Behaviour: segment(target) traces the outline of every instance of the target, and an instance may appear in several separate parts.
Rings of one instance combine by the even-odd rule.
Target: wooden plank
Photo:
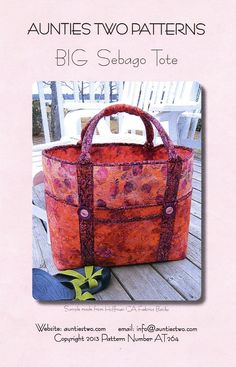
[[[44,183],[37,185],[33,187],[32,193],[32,197],[33,203],[43,209],[45,209],[45,200],[44,187]]]
[[[194,171],[193,173],[193,177],[192,175],[193,179],[200,181],[201,181],[201,173],[197,172]]]
[[[201,191],[201,182],[195,179],[193,179],[192,182],[192,187],[200,191]]]
[[[169,285],[167,281],[154,270],[152,266],[148,265],[134,265],[130,266],[126,266],[118,267],[113,268],[113,272],[117,278],[121,283],[124,287],[128,294],[135,300],[139,301],[143,300],[158,301],[166,301],[170,300],[175,301],[180,301],[184,299],[173,287]]]
[[[33,236],[32,237],[32,267],[35,268],[45,268],[46,265],[44,260],[42,254],[40,247],[38,245],[37,239],[35,235],[35,230],[34,228],[39,225],[43,225],[42,224],[38,218],[34,217],[32,219],[33,230],[32,231]],[[38,232],[37,230],[36,233]]]
[[[34,240],[34,248],[38,247],[38,251],[40,251],[45,264],[43,264],[47,269],[50,274],[54,274],[58,272],[57,268],[55,266],[52,258],[52,254],[51,247],[48,243],[47,238],[47,234],[45,229],[42,223],[38,218],[34,217],[33,220],[33,228],[32,228]],[[36,253],[34,249],[34,254]]]
[[[187,259],[178,261],[155,264],[153,266],[164,278],[170,284],[182,295],[185,299],[190,301],[197,300],[201,297],[201,273],[200,269],[193,264]]]
[[[191,214],[192,214],[201,219],[201,204],[193,200],[192,199],[191,208]]]
[[[51,244],[50,236],[48,232],[48,227],[47,214],[45,208],[45,198],[44,189],[44,185],[43,183],[33,187],[32,200],[33,201],[32,210],[33,215],[35,215],[39,218],[43,220],[46,227],[47,234],[48,238],[47,240],[49,245]]]
[[[194,160],[194,164],[200,167],[202,166],[201,160],[200,159],[195,157]]]
[[[202,173],[202,170],[201,166],[198,165],[194,163],[193,165],[193,169],[195,172]]]
[[[45,210],[36,205],[32,204],[32,215],[35,216],[40,219],[47,223],[47,215]]]
[[[131,298],[127,293],[112,273],[110,282],[107,288],[104,290],[96,294],[95,295],[96,300],[103,301],[129,301],[132,299]]]
[[[200,239],[201,239],[201,220],[195,216],[191,214],[190,217],[190,221],[189,232],[196,237]]]
[[[201,203],[202,195],[201,196],[201,191],[194,189],[193,188],[192,195],[192,200],[196,201],[197,202]]]
[[[200,268],[201,268],[201,240],[189,233],[188,242],[187,258],[193,263]]]

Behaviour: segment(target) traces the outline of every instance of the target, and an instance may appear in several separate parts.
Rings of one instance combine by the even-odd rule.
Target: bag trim
[[[163,206],[165,202],[164,199],[155,204],[148,204],[140,205],[128,206],[118,207],[120,208],[112,207],[103,207],[95,206],[95,209],[98,210],[119,210],[126,210],[142,208],[149,208],[154,207]],[[186,199],[192,194],[192,190],[191,189],[188,193],[177,199],[173,201],[169,201],[168,204],[175,202],[177,203]],[[70,205],[69,203],[68,205]]]
[[[176,199],[181,175],[182,167],[182,159],[177,159],[176,161],[168,164],[167,175],[167,184],[165,193],[164,198],[164,203],[162,213],[162,221],[160,233],[160,239],[158,248],[157,253],[157,261],[163,261],[168,258],[168,255],[171,247],[171,243],[173,235],[174,225],[176,214],[177,203]]]
[[[128,210],[142,208],[156,207],[161,206],[164,204],[164,199],[156,204],[135,205],[133,206],[125,206],[117,208],[113,207],[103,207],[95,206],[94,208],[97,210],[118,210],[116,211],[123,210]],[[57,201],[69,206],[72,206],[76,208],[79,208],[79,206],[80,205],[76,204],[69,203],[65,200],[57,198],[54,194],[50,193],[49,191],[45,189],[45,194]],[[181,197],[177,199],[176,198],[176,203],[177,203],[186,199],[192,194],[192,190],[188,192],[188,193]],[[171,202],[167,203],[169,204],[173,203]]]
[[[106,224],[110,224],[125,223],[130,222],[143,221],[148,220],[157,219],[162,217],[162,214],[152,214],[154,215],[145,216],[147,217],[142,216],[130,218],[110,219],[104,219],[94,218],[94,222],[97,223]]]
[[[79,223],[80,233],[80,239],[81,253],[83,261],[85,265],[93,265],[94,261],[94,232],[93,209],[93,164],[82,164],[77,168],[78,186],[79,205],[78,210]]]
[[[61,163],[65,163],[71,165],[78,165],[79,161],[72,162],[67,160],[55,157],[52,157],[48,152],[55,150],[69,148],[76,148],[81,146],[81,144],[71,144],[69,145],[64,145],[58,146],[43,150],[42,152],[42,156],[52,160],[57,161]],[[128,162],[106,163],[92,163],[93,166],[109,166],[131,165],[148,164],[164,164],[172,161],[169,159],[166,160],[152,160]],[[92,145],[96,147],[115,146],[137,146],[144,147],[144,145],[142,144],[128,143],[105,143],[101,144],[94,144]],[[192,148],[184,147],[185,146],[174,145],[175,148],[178,148],[189,151],[191,154],[187,157],[182,159],[182,163],[183,162],[187,161],[192,158],[194,153]],[[154,149],[159,149],[164,147],[163,143],[162,145],[154,146],[153,150]]]

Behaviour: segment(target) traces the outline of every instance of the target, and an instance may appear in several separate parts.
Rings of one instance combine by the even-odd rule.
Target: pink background
[[[164,366],[221,366],[223,362],[228,367],[234,365],[233,352],[233,337],[235,340],[235,277],[233,273],[235,262],[236,227],[235,222],[236,192],[235,177],[235,61],[235,0],[166,1],[146,0],[124,1],[93,0],[86,2],[72,0],[42,1],[16,1],[10,0],[1,6],[1,37],[2,41],[1,72],[1,148],[1,216],[0,220],[1,232],[1,363],[3,367],[74,366],[108,363],[118,367],[125,363],[130,366],[149,365],[151,360]],[[31,89],[33,80],[198,80],[205,90],[206,158],[205,172],[206,188],[205,206],[206,226],[205,257],[206,299],[202,304],[180,305],[168,305],[169,312],[65,312],[63,304],[41,305],[31,298]],[[151,323],[187,327],[198,327],[199,331],[195,334],[183,334],[179,343],[168,344],[130,343],[93,343],[64,345],[52,341],[51,334],[40,334],[36,331],[35,322],[47,322],[64,327],[73,325],[104,326],[115,330],[116,326],[125,326],[131,323]],[[207,24],[207,34],[203,37],[152,37],[148,36],[134,37],[80,37],[75,36],[47,37],[27,36],[27,30],[33,21],[38,22],[93,22],[97,21],[118,22],[202,22]],[[87,68],[70,67],[56,68],[54,60],[56,47],[61,48],[85,48],[91,53],[100,48],[129,50],[130,54],[143,56],[149,48],[164,48],[169,54],[179,58],[179,65],[157,69],[154,65],[141,68],[115,67],[101,69],[92,60]]]

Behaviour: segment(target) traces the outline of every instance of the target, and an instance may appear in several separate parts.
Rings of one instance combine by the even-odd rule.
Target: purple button
[[[173,207],[170,206],[166,208],[166,214],[168,214],[168,215],[173,213],[174,210]]]
[[[86,219],[87,217],[88,219],[89,213],[87,209],[81,209],[80,211],[80,215],[81,217]]]

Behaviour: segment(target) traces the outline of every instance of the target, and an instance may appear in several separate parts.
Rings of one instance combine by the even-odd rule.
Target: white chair
[[[110,126],[110,118],[101,119],[97,127],[98,134],[94,136],[93,141],[95,143],[110,142],[130,142],[143,143],[145,140],[145,131],[144,126],[140,118],[126,114],[118,114],[119,133],[112,133]],[[150,97],[152,90],[152,83],[136,81],[137,82],[125,82],[119,101],[112,104],[123,103],[133,105],[147,110],[150,103]],[[66,135],[78,139],[81,133],[81,117],[91,117],[102,109],[110,104],[103,103],[91,104],[91,106],[87,103],[87,109],[72,110],[65,115],[64,124],[64,130]],[[136,131],[142,132],[142,135],[136,133]]]
[[[169,128],[169,134],[171,138],[176,144],[180,144],[179,135],[179,123],[180,123],[184,113],[188,112],[192,113],[201,111],[201,89],[199,83],[195,81],[173,81],[171,82],[153,82],[157,86],[154,88],[155,92],[152,97],[150,111],[154,113],[156,117],[160,120],[164,119],[168,120]]]
[[[152,96],[155,91],[154,88],[153,82],[126,82],[125,85],[124,91],[122,95],[122,102],[137,106],[142,109],[152,114],[154,114],[150,110]],[[121,114],[120,120],[120,124],[119,135],[126,141],[130,141],[135,142],[144,143],[146,138],[145,132],[145,128],[143,123],[139,117],[132,115],[125,114]],[[168,125],[168,121],[164,121],[163,119],[159,120],[166,131],[169,133]],[[155,144],[160,143],[161,139],[157,137],[157,133],[154,127]]]
[[[141,108],[152,114],[158,119],[173,141],[177,144],[179,143],[179,135],[178,131],[179,127],[178,124],[183,113],[187,111],[193,113],[200,109],[201,100],[200,97],[200,87],[198,82],[192,82],[175,81],[171,82],[143,82],[141,86],[139,100],[137,105]],[[136,130],[141,130],[144,135],[144,127],[140,120],[139,120],[134,116],[125,116],[121,130],[122,133],[125,133],[132,128],[131,122],[136,119],[134,126]],[[160,143],[160,139],[157,135],[155,130],[155,143]]]
[[[178,124],[183,113],[188,112],[192,113],[199,109],[200,99],[198,95],[200,88],[198,82],[185,82],[181,81],[177,82],[125,82],[122,94],[120,100],[116,103],[124,103],[137,106],[156,116],[173,141],[177,144],[179,143]],[[97,130],[99,134],[94,137],[94,142],[132,142],[143,143],[145,140],[145,131],[144,126],[140,118],[126,114],[119,114],[119,133],[115,134],[111,132],[109,119],[104,119],[99,122]],[[73,137],[79,139],[81,132],[81,117],[90,117],[104,108],[107,104],[94,103],[90,104],[86,103],[87,109],[74,110],[69,112],[65,117],[64,122],[64,130],[67,136]],[[155,143],[161,143],[160,139],[155,130]]]
[[[200,129],[197,133],[198,123],[201,118],[201,113],[197,111],[195,112],[185,112],[181,114],[180,119],[181,117],[181,122],[179,122],[179,141],[180,145],[181,145],[195,149],[197,149],[201,150],[201,136],[202,130]]]

